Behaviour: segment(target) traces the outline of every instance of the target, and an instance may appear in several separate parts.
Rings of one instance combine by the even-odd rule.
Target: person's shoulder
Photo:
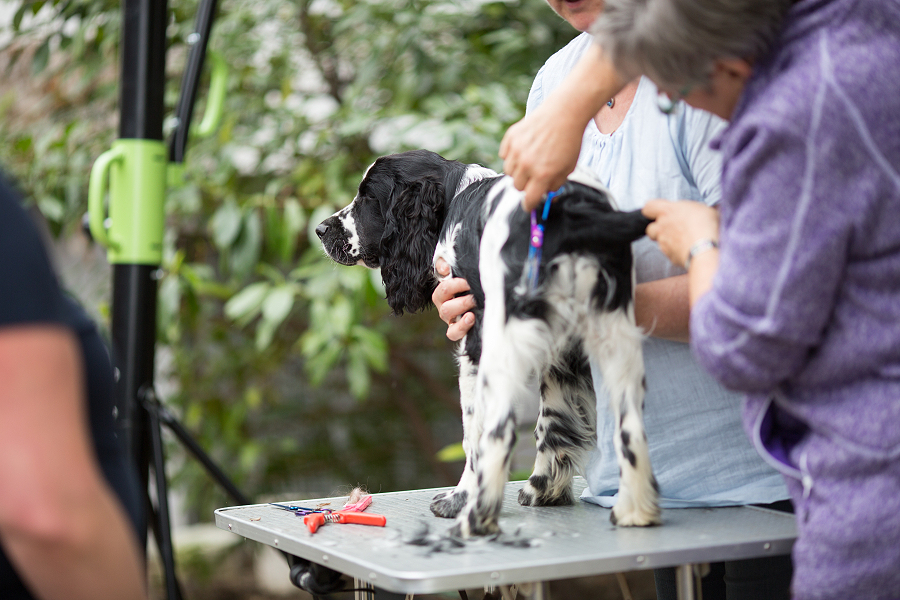
[[[568,74],[577,63],[593,42],[593,38],[588,32],[584,32],[574,38],[562,48],[549,57],[545,62],[542,69],[545,73],[553,75],[562,79]]]
[[[877,0],[834,0],[814,8],[798,6],[792,12],[779,43],[756,67],[749,88],[756,112],[753,118],[785,130],[809,131],[816,118],[826,118],[831,129],[838,133],[841,128],[853,128],[859,119],[879,124],[896,112],[899,104],[895,71],[884,67],[900,63],[900,3]]]
[[[585,51],[589,48],[593,38],[587,33],[582,33],[574,38],[566,45],[548,58],[535,76],[530,89],[525,112],[530,112],[542,104],[544,99],[554,91],[565,79],[568,74],[577,63]]]
[[[14,186],[11,180],[6,177],[4,173],[0,172],[0,242],[22,237],[31,237],[33,227],[22,204],[22,195]]]
[[[44,240],[36,225],[21,204],[21,195],[0,175],[0,283],[18,292],[13,294],[0,295],[0,325],[24,322],[59,320],[60,299],[61,292],[50,262]]]
[[[547,63],[564,60],[569,60],[573,58],[576,60],[580,58],[593,42],[593,36],[587,32],[581,32],[548,59]]]

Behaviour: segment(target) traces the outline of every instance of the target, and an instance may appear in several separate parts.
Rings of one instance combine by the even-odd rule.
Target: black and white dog
[[[640,331],[634,322],[631,242],[643,236],[648,221],[638,212],[627,213],[613,210],[609,193],[577,171],[557,193],[546,220],[537,288],[524,284],[522,275],[529,249],[530,224],[512,180],[483,167],[447,160],[432,152],[419,150],[381,157],[367,170],[353,202],[315,228],[329,257],[341,264],[380,268],[389,304],[397,315],[427,308],[438,281],[433,265],[438,257],[448,261],[453,275],[468,280],[476,303],[474,326],[458,347],[466,466],[456,489],[436,497],[430,508],[437,516],[458,518],[451,533],[465,537],[496,532],[515,434],[513,398],[524,391],[532,373],[541,377],[541,406],[535,432],[537,454],[533,473],[519,494],[519,504],[537,506],[573,504],[572,477],[579,471],[588,451],[596,444],[596,402],[588,356],[598,361],[617,422],[615,445],[621,474],[619,496],[610,521],[625,526],[646,526],[660,523],[657,486],[651,468],[643,424],[644,370]]]

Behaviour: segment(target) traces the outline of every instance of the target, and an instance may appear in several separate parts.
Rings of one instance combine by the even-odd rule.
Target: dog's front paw
[[[475,510],[472,510],[467,513],[460,514],[456,522],[447,533],[452,537],[465,539],[478,536],[486,536],[500,534],[499,524],[495,518],[486,516],[478,517]]]
[[[519,491],[518,496],[518,503],[523,506],[561,506],[574,504],[575,500],[570,484],[552,486],[549,477],[541,475],[532,475]]]
[[[449,492],[444,492],[435,496],[430,506],[432,513],[439,517],[448,518],[452,518],[457,516],[465,505],[468,498],[468,493],[463,490],[454,490]]]

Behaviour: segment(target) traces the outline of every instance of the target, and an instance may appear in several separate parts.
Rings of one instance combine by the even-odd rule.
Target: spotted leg
[[[533,473],[518,494],[518,502],[525,506],[573,505],[572,478],[581,471],[587,453],[596,443],[596,401],[589,364],[578,340],[548,368],[543,378],[541,389],[541,408],[534,433],[537,452]]]
[[[477,368],[466,355],[460,355],[458,360],[460,372],[459,382],[463,427],[463,447],[466,457],[465,466],[460,481],[453,490],[441,493],[435,496],[430,506],[431,511],[438,517],[451,518],[457,516],[470,497],[475,494],[477,488],[474,467],[475,450],[482,432],[483,408],[475,404],[475,384],[477,376]],[[461,349],[465,345],[465,339],[461,344]]]
[[[598,362],[616,420],[614,445],[620,470],[620,479],[618,499],[610,518],[613,523],[622,526],[646,526],[661,523],[658,502],[658,487],[652,471],[642,416],[645,383],[640,331],[635,327],[633,308],[630,304],[626,309],[619,309],[593,316],[586,343]]]

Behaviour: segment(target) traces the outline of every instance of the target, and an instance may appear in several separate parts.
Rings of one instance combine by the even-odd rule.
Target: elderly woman
[[[757,450],[784,474],[795,505],[799,536],[793,552],[795,598],[900,598],[900,266],[900,102],[897,79],[900,62],[900,4],[875,0],[607,0],[605,11],[592,30],[598,45],[579,68],[594,68],[595,80],[566,102],[572,108],[565,118],[572,122],[635,73],[645,73],[673,97],[732,121],[718,142],[723,158],[722,197],[718,211],[692,203],[657,201],[646,204],[644,213],[657,220],[647,230],[673,262],[688,266],[691,303],[691,344],[700,363],[726,386],[745,392],[744,423]],[[509,132],[503,146],[507,169],[532,202],[542,186],[552,187],[571,159],[571,150],[554,143],[572,135],[573,124],[532,117]],[[556,162],[544,164],[539,155],[545,150]]]
[[[788,493],[780,475],[760,458],[742,432],[739,395],[724,389],[693,360],[688,343],[688,279],[682,265],[672,265],[654,242],[645,238],[635,243],[635,313],[638,324],[648,333],[643,345],[647,383],[644,416],[650,455],[664,508],[757,504],[789,508]],[[651,198],[688,199],[713,207],[720,199],[721,166],[719,153],[708,146],[726,125],[720,118],[682,104],[671,114],[662,114],[657,107],[658,88],[647,78],[638,77],[602,104],[579,136],[579,164],[611,190],[621,210],[638,210]],[[701,583],[705,600],[788,599],[791,574],[790,557],[782,557],[714,563]],[[604,8],[604,0],[548,0],[549,7],[582,33],[546,61],[534,79],[528,98],[527,115],[535,111],[561,85],[583,54],[593,49],[592,37],[587,31]],[[613,446],[615,423],[597,366],[593,367],[598,398],[597,446],[585,466],[584,474],[588,485],[581,499],[608,507],[616,502],[619,474]],[[448,279],[437,287],[433,299],[448,326],[448,338],[460,340],[474,322],[472,295],[457,296],[470,287],[463,279]],[[677,595],[675,569],[656,569],[655,574],[658,600],[674,599]]]

